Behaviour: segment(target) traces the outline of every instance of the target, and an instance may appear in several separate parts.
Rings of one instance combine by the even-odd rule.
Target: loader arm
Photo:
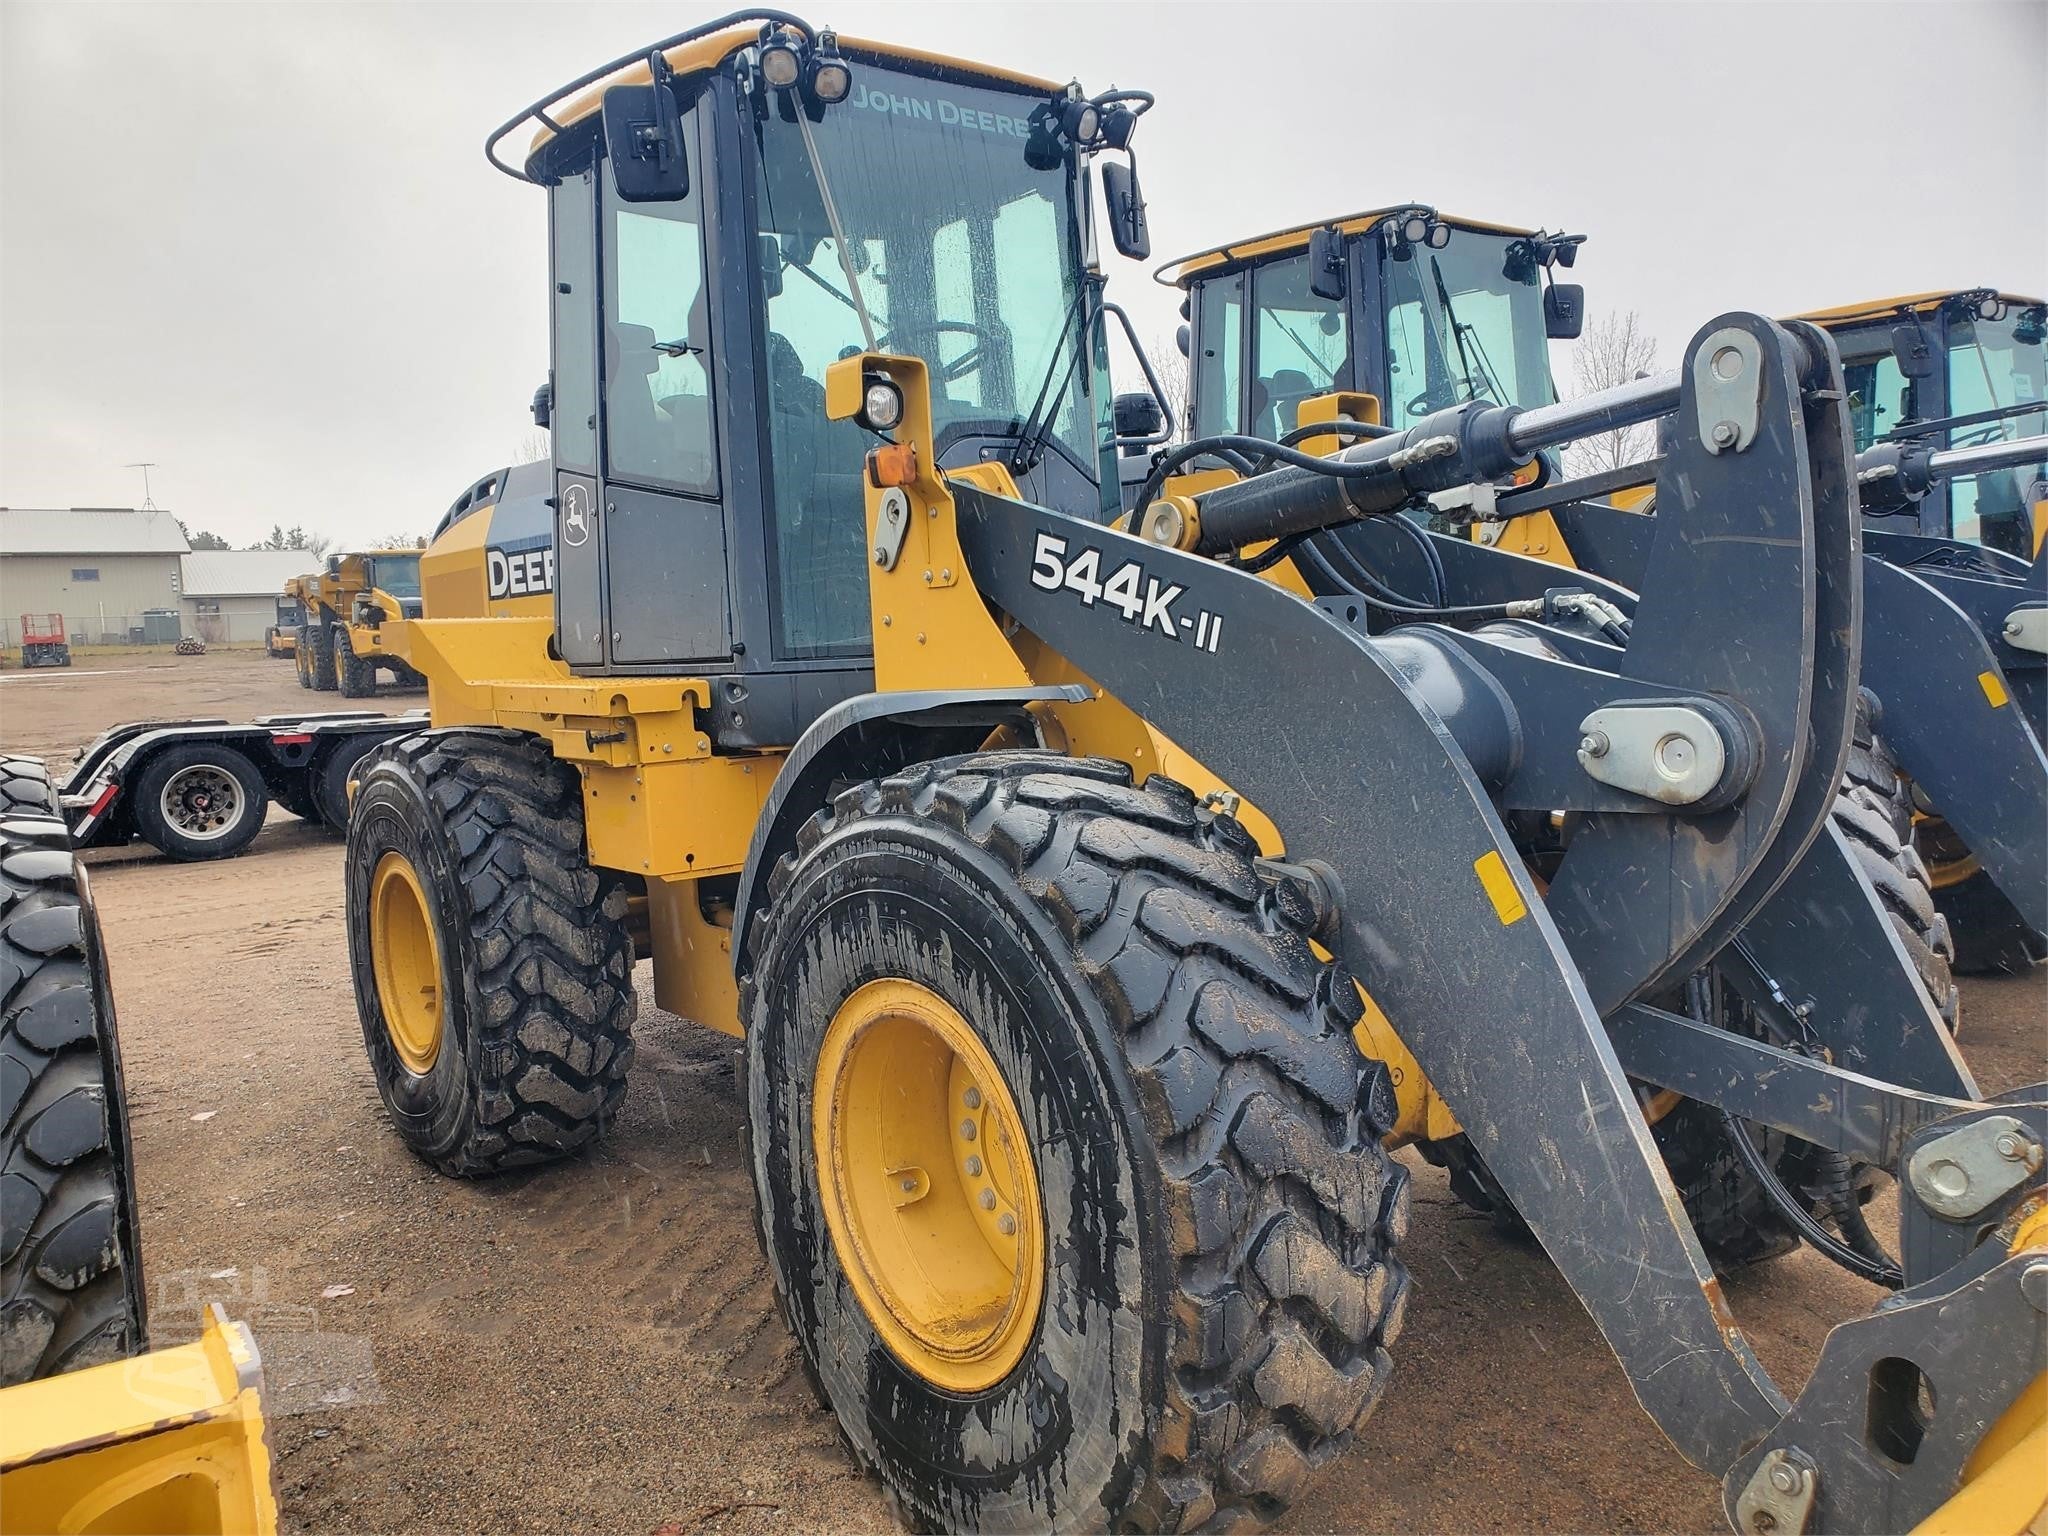
[[[1781,889],[1808,881],[1889,978],[1904,969],[1825,822],[1847,743],[1857,675],[1860,583],[1848,440],[1831,346],[1748,317],[1724,317],[1695,340],[1724,348],[1732,325],[1756,344],[1758,420],[1737,451],[1702,451],[1715,420],[1686,375],[1667,474],[1687,477],[1683,512],[1658,521],[1637,606],[1662,644],[1543,651],[1421,625],[1370,638],[1341,602],[1310,603],[1245,571],[955,481],[947,498],[973,587],[990,606],[1099,685],[1109,700],[1151,723],[1283,828],[1290,859],[1323,871],[1337,900],[1337,949],[1379,1004],[1614,1347],[1639,1399],[1689,1461],[1724,1474],[1732,1513],[1774,1474],[1755,1453],[1768,1436],[1806,1457],[1800,1416],[1759,1365],[1729,1313],[1656,1149],[1588,978],[1606,966],[1611,1007],[1713,954]],[[1892,1127],[1884,1146],[1959,1134],[1985,1112],[1952,1048],[1928,1046],[1917,1088],[1853,1087],[1842,1069],[1796,1057],[1857,1107],[1826,1118],[1788,1104],[1748,1104],[1717,1051],[1735,1038],[1670,1032],[1655,1010],[1636,1011],[1630,1048],[1650,1059],[1641,1031],[1694,1067],[1688,1092],[1745,1106],[1837,1148],[1863,1145],[1872,1115]],[[1619,800],[1590,770],[1574,787],[1556,720],[1601,693],[1613,707],[1688,710],[1727,751],[1717,782],[1685,804]],[[1555,915],[1559,883],[1544,891],[1526,869],[1498,807],[1548,803],[1601,830],[1593,846],[1635,851],[1586,868],[1694,883],[1682,900],[1615,902],[1574,948]],[[1882,1483],[1862,1470],[1814,1473],[1829,1495],[1800,1516],[1807,1529],[1855,1530],[1875,1519],[1920,1518],[1951,1494],[1954,1456]],[[1727,587],[1695,579],[1731,543],[1759,556],[1742,579],[1798,595],[1785,655],[1765,655],[1755,632],[1726,623]],[[1862,992],[1904,1012],[1889,1023],[1859,1004],[1831,1024],[1918,1036],[1928,1021],[1918,995],[1877,985]],[[1926,1295],[2017,1291],[2023,1255],[1960,1279],[1947,1270],[1923,1282]],[[2022,1349],[1971,1389],[1993,1413],[2011,1403],[2038,1367]],[[1863,1323],[1864,1336],[1909,1358],[1927,1345],[1903,1336],[1923,1311]],[[1219,500],[1218,525],[1250,503],[1261,517],[1288,517],[1286,496],[1260,486],[1259,499]],[[1854,1390],[1838,1372],[1809,1382],[1801,1406]]]

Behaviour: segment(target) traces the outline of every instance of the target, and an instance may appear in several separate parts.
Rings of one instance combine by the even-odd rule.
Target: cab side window
[[[1296,428],[1298,408],[1304,400],[1344,387],[1348,374],[1349,343],[1343,302],[1319,297],[1309,290],[1309,256],[1304,254],[1260,267],[1255,272],[1252,376],[1248,412],[1250,433],[1263,438],[1277,438]]]
[[[1246,285],[1244,272],[1202,282],[1199,288],[1196,334],[1199,342],[1199,355],[1194,359],[1196,411],[1193,430],[1196,437],[1240,431],[1240,397],[1243,384],[1243,313]]]
[[[707,496],[717,495],[718,483],[708,352],[710,331],[696,175],[688,197],[672,203],[622,204],[605,178],[602,241],[605,263],[603,361],[605,384],[605,445],[608,478]]]

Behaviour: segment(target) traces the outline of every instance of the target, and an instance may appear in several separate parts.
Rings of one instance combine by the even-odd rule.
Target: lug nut
[[[985,1189],[980,1193],[979,1200],[982,1209],[991,1211],[995,1208],[997,1201],[996,1193],[991,1189]]]
[[[963,1096],[963,1101],[969,1110],[978,1110],[982,1105],[983,1100],[980,1090],[975,1086],[969,1086]]]
[[[959,1133],[962,1139],[970,1141],[975,1140],[978,1133],[975,1122],[971,1119],[963,1119],[959,1127]]]
[[[1006,1236],[1014,1235],[1018,1226],[1014,1216],[1006,1212],[998,1218],[997,1226],[999,1231]]]
[[[966,1159],[965,1168],[967,1173],[972,1177],[980,1177],[983,1171],[983,1163],[978,1154],[972,1154]]]

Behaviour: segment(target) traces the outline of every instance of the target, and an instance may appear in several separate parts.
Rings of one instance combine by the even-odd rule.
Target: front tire
[[[397,1131],[416,1155],[448,1175],[478,1176],[571,1154],[602,1136],[622,1101],[633,1050],[633,949],[625,925],[627,894],[620,877],[588,862],[579,775],[532,736],[504,731],[447,728],[382,742],[360,761],[345,860],[346,920],[358,1013],[378,1089]]]
[[[334,669],[337,687],[344,697],[359,698],[373,695],[376,690],[376,667],[374,661],[359,657],[354,650],[350,631],[344,626],[337,625],[333,632]]]
[[[147,1348],[140,1256],[123,1086],[114,1012],[97,916],[62,820],[13,809],[0,824],[0,1107],[0,1387],[119,1359]]]
[[[300,686],[310,691],[315,687],[312,666],[313,649],[310,639],[310,626],[300,626],[295,635],[294,654],[295,672]]]
[[[1123,764],[1022,752],[941,761],[847,791],[810,822],[773,877],[743,983],[752,1157],[765,1254],[807,1367],[855,1450],[925,1529],[1188,1528],[1270,1520],[1347,1443],[1384,1390],[1407,1285],[1393,1249],[1408,1220],[1407,1177],[1379,1145],[1394,1110],[1391,1079],[1353,1044],[1359,997],[1347,973],[1310,950],[1307,906],[1260,874],[1249,834],[1161,777],[1135,789]],[[1037,1190],[1036,1210],[1008,1183],[988,1212],[1020,1223],[1007,1242],[1044,1269],[1019,1275],[1011,1307],[1043,1288],[1034,1326],[1004,1332],[999,1292],[980,1310],[917,1302],[919,1212],[942,1216],[991,1139],[955,1141],[953,1162],[930,1152],[952,1133],[943,1107],[920,1118],[918,1082],[952,1091],[946,1050],[895,1047],[900,1095],[864,1099],[845,1039],[849,1009],[861,1026],[903,1033],[905,1016],[951,1017],[975,1037],[950,1060],[996,1076]],[[854,1220],[867,1149],[899,1160],[926,1146]],[[954,1318],[997,1318],[987,1337],[960,1338]],[[863,1142],[862,1105],[871,1103],[884,1140]],[[876,1003],[875,987],[905,989],[910,1002]]]
[[[246,755],[226,745],[191,743],[167,747],[151,758],[136,782],[132,816],[143,839],[170,857],[191,862],[231,857],[247,846],[261,830],[269,800],[262,774]]]

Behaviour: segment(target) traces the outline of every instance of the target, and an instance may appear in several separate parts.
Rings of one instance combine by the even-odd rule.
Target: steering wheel
[[[961,320],[940,319],[923,328],[938,334],[958,334],[972,336],[976,343],[959,357],[938,365],[936,371],[943,382],[954,382],[977,371],[981,367],[983,351],[993,345],[994,339],[988,331],[975,323]],[[878,339],[878,346],[889,346],[895,338],[893,332]]]
[[[1423,416],[1431,411],[1484,398],[1490,387],[1486,381],[1472,376],[1461,376],[1451,381],[1448,388],[1451,399],[1439,405],[1433,403],[1441,398],[1443,392],[1439,390],[1427,391],[1414,397],[1407,404],[1407,414],[1413,417]]]

